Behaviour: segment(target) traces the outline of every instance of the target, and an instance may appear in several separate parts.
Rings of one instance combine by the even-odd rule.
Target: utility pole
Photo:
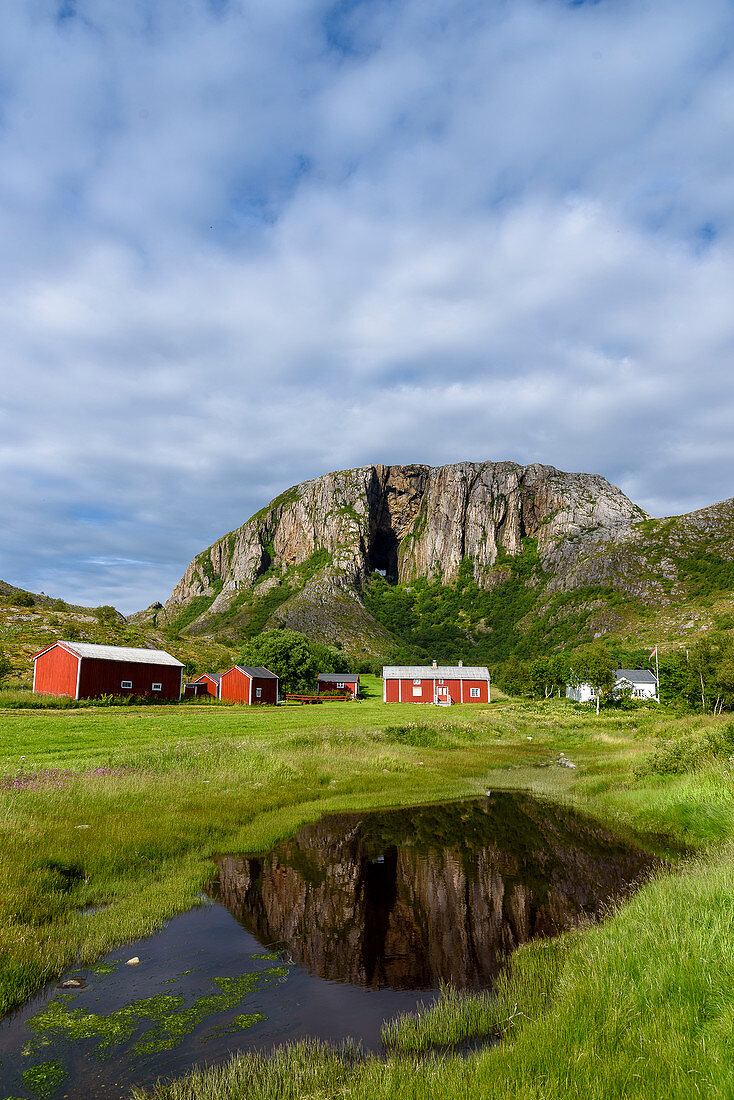
[[[656,700],[659,704],[660,702],[659,667],[658,650],[657,642],[653,651],[650,655],[649,661],[654,656],[655,658],[656,680]]]

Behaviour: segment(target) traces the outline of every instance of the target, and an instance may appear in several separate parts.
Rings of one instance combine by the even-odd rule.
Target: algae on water
[[[50,1096],[66,1078],[67,1074],[61,1062],[57,1061],[48,1061],[39,1064],[29,1069],[22,1074],[23,1081],[27,1088],[41,1098]]]
[[[131,1003],[105,1016],[69,1006],[76,996],[68,996],[52,1001],[27,1022],[35,1037],[23,1049],[24,1056],[30,1056],[60,1040],[71,1043],[94,1038],[99,1039],[94,1051],[97,1058],[104,1060],[114,1047],[131,1040],[136,1030],[149,1021],[151,1025],[132,1047],[132,1055],[141,1057],[173,1049],[209,1016],[226,1012],[237,1007],[243,998],[263,984],[286,977],[289,971],[285,965],[235,977],[220,977],[213,980],[219,991],[199,998],[188,1006],[181,995],[157,994]],[[265,1017],[257,1013],[241,1015],[212,1032],[208,1038],[249,1027]],[[50,1067],[56,1063],[47,1062],[28,1070],[28,1074],[40,1073],[39,1080],[51,1073]]]

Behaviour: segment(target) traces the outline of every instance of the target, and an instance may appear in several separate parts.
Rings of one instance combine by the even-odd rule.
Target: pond
[[[336,1042],[349,1038],[380,1054],[383,1021],[436,1000],[441,981],[462,989],[490,988],[504,958],[523,941],[557,934],[582,920],[599,918],[607,906],[647,874],[657,861],[579,814],[523,794],[498,793],[479,800],[386,811],[330,815],[304,828],[263,856],[221,856],[216,861],[218,873],[201,907],[171,920],[160,933],[111,952],[94,966],[63,975],[85,983],[69,991],[52,985],[0,1024],[0,1097],[122,1097],[131,1086],[185,1073],[191,1066],[219,1063],[238,1050],[266,1050],[310,1036]]]

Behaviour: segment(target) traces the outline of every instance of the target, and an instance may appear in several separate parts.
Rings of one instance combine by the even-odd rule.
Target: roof
[[[212,673],[206,672],[194,679],[191,683],[198,683],[207,678],[216,682],[219,683],[221,679],[221,673]]]
[[[359,674],[347,673],[318,673],[318,681],[328,683],[334,682],[345,683],[355,683],[359,681]]]
[[[60,639],[56,644],[60,644],[78,656],[85,658],[133,663],[164,665],[183,668],[183,663],[165,651],[160,650],[106,645],[68,641]],[[44,653],[53,648],[53,644],[40,652]]]
[[[252,678],[267,679],[279,679],[277,675],[274,674],[267,669],[260,666],[250,667],[235,665],[237,666],[233,666]]]
[[[402,679],[439,679],[478,680],[487,681],[491,679],[487,666],[384,666],[383,671],[383,679],[389,680]]]
[[[616,669],[615,674],[618,680],[624,679],[632,683],[645,683],[654,684],[657,682],[654,673],[648,670],[642,669],[635,670],[623,669]]]

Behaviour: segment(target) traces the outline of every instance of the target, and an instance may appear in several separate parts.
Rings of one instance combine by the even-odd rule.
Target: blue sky
[[[734,494],[734,337],[732,219],[734,212],[734,5],[724,0],[570,3],[553,0],[130,0],[27,0],[6,6],[0,50],[0,303],[2,341],[0,578],[31,589],[132,611],[168,594],[192,556],[290,484],[332,469],[372,463],[508,459],[602,473],[655,515],[679,513]]]

